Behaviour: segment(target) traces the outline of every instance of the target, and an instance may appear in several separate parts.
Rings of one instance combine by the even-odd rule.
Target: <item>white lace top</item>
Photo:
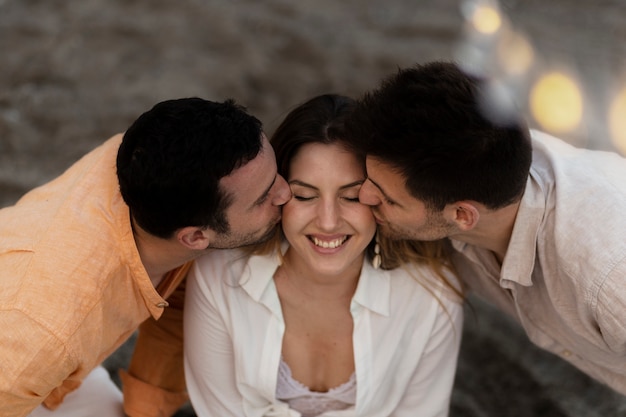
[[[356,376],[354,372],[348,381],[326,392],[318,392],[312,391],[307,387],[293,378],[291,371],[288,365],[281,357],[279,367],[277,384],[276,389],[276,398],[287,403],[289,407],[301,413],[302,417],[315,417],[327,411],[334,410],[343,410],[356,404]]]

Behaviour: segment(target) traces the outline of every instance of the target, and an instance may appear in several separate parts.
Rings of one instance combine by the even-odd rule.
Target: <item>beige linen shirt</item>
[[[491,252],[453,240],[453,259],[462,280],[473,290],[516,318],[536,345],[560,356],[591,376],[603,382],[622,394],[626,394],[626,160],[613,153],[577,149],[557,139],[540,132],[532,131],[534,152],[531,170],[506,255],[501,268]]]
[[[169,274],[156,291],[141,262],[136,248],[130,223],[129,210],[120,195],[115,166],[117,152],[123,135],[117,135],[81,159],[58,178],[28,193],[13,206],[0,210],[0,415],[17,417],[26,415],[40,403],[52,408],[58,405],[66,394],[78,387],[84,377],[127,339],[148,317],[159,318],[168,304],[165,300],[174,290],[186,274],[187,266]],[[182,370],[178,377],[184,390]],[[158,386],[160,381],[148,381]]]

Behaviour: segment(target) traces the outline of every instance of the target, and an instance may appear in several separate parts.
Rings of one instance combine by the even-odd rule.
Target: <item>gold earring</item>
[[[372,260],[372,264],[374,268],[375,269],[379,269],[382,263],[381,249],[380,248],[378,231],[376,234],[375,241],[376,241],[374,249],[374,254],[375,254]]]

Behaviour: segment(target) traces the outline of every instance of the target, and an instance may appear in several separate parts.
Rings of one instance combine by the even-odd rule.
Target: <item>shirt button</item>
[[[567,350],[563,350],[562,352],[562,356],[566,357],[570,357],[572,355],[571,351]]]
[[[156,304],[157,307],[162,308],[168,307],[169,304],[166,302],[160,302]]]

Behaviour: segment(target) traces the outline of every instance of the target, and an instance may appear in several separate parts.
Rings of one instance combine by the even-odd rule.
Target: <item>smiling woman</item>
[[[288,266],[293,280],[300,280],[304,282],[325,282],[336,287],[342,281],[336,278],[347,277],[349,282],[360,271],[366,248],[373,238],[376,227],[371,211],[367,206],[359,203],[358,196],[359,189],[364,179],[364,171],[361,161],[353,154],[338,144],[309,143],[302,146],[291,161],[289,179],[293,194],[293,199],[284,206],[282,227],[285,238],[290,242],[290,249],[286,252],[284,269]],[[351,284],[349,288],[353,290],[355,285]]]
[[[417,252],[416,261],[391,270],[383,259],[381,270],[371,265],[374,254],[376,223],[370,209],[359,202],[358,194],[365,177],[364,160],[343,145],[343,119],[354,103],[348,97],[324,95],[312,99],[292,111],[278,128],[272,140],[279,170],[291,186],[293,197],[283,208],[282,231],[273,242],[251,250],[219,251],[211,253],[199,260],[190,277],[185,310],[185,371],[192,404],[198,416],[331,416],[333,411],[345,410],[345,416],[447,416],[461,335],[462,311],[459,299],[430,266],[425,252]],[[388,259],[398,264],[394,246],[383,241]],[[452,281],[452,275],[439,262],[441,278]]]

